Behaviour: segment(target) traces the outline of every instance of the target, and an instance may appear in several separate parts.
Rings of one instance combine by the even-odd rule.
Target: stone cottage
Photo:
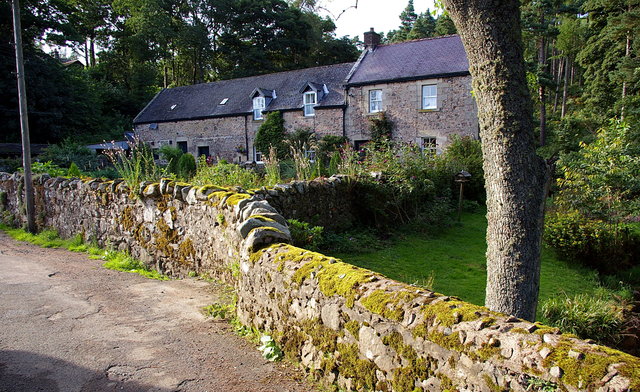
[[[268,112],[281,111],[288,131],[305,128],[315,132],[319,138],[327,135],[346,136],[356,147],[369,140],[369,119],[384,112],[394,125],[392,135],[393,139],[416,143],[429,152],[440,152],[448,143],[451,135],[465,135],[478,138],[477,110],[471,92],[471,77],[468,70],[468,61],[460,38],[456,35],[384,45],[380,45],[380,36],[372,30],[364,34],[365,49],[356,62],[304,69],[167,89],[161,90],[134,120],[135,133],[154,148],[169,144],[197,156],[203,155],[217,157],[236,162],[248,160],[262,161],[262,153],[252,147],[258,129]]]

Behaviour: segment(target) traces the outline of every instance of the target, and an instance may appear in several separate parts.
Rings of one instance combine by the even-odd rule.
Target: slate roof
[[[325,66],[221,81],[167,89],[160,91],[156,96],[138,115],[132,123],[137,124],[153,123],[191,119],[244,115],[252,112],[252,105],[251,94],[259,89],[268,91],[275,90],[277,98],[272,99],[265,111],[302,109],[303,100],[299,90],[309,83],[314,83],[320,85],[326,84],[330,92],[318,102],[317,109],[344,105],[345,101],[343,84],[354,63],[344,63],[335,65]],[[229,98],[224,105],[220,104],[225,98]]]
[[[469,66],[465,51],[459,35],[451,35],[442,37],[430,38],[377,46],[373,51],[366,51],[348,81],[348,85],[362,85],[380,82],[410,80],[414,80],[432,77],[467,75]]]

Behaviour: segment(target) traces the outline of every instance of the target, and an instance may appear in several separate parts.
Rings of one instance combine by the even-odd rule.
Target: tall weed
[[[165,170],[156,165],[152,151],[149,146],[137,138],[128,143],[129,150],[118,148],[111,150],[107,150],[106,154],[114,166],[119,175],[127,184],[131,190],[136,189],[141,182],[148,181],[158,182],[165,174]]]

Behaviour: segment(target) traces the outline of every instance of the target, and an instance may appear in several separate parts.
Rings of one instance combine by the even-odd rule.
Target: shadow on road
[[[79,366],[67,361],[26,351],[0,350],[0,392],[77,392],[114,391],[135,392],[146,391],[169,392],[169,390],[126,380],[127,374],[123,373],[112,372],[110,368],[100,372]]]

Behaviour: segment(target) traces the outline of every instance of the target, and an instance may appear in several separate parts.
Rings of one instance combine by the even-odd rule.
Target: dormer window
[[[304,116],[314,116],[315,114],[315,108],[314,108],[317,103],[317,93],[314,91],[309,91],[304,93],[303,104],[304,112]]]
[[[266,107],[265,102],[265,98],[262,96],[258,96],[253,98],[253,116],[254,120],[262,120],[263,116],[262,112],[265,108]]]

